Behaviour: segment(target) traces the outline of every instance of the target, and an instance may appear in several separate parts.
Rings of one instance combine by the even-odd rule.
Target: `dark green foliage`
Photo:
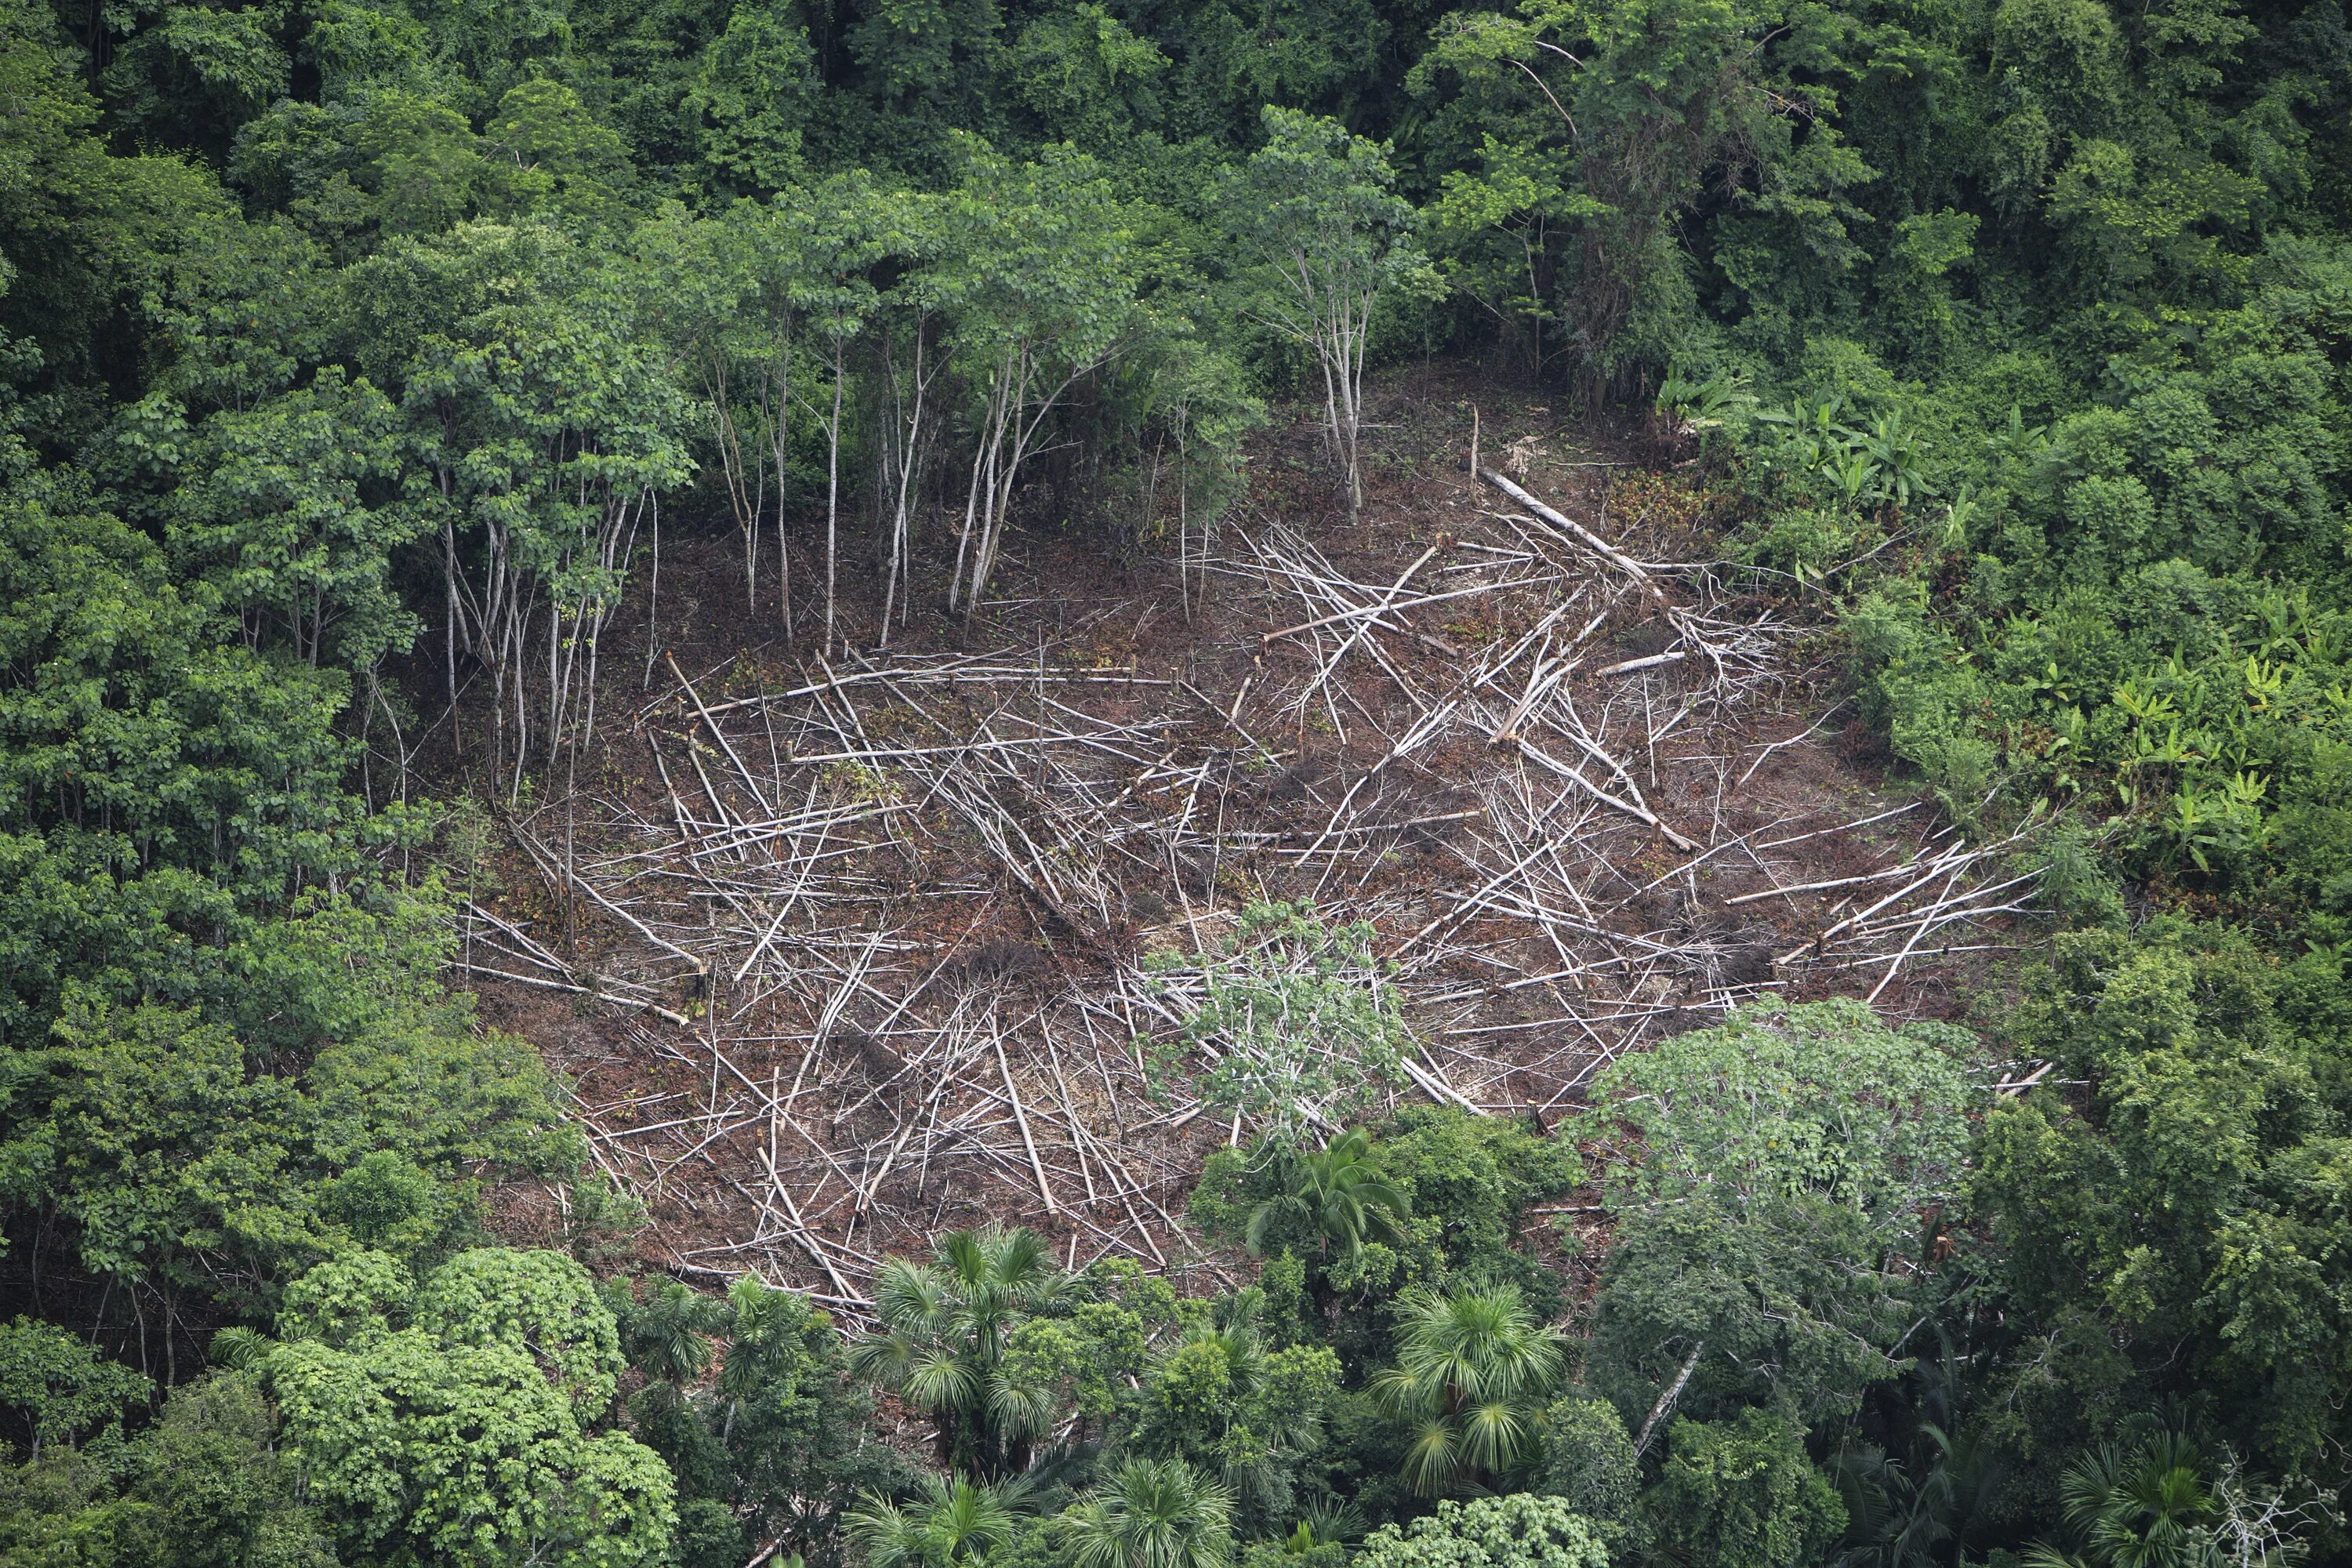
[[[1338,1358],[1327,1348],[1300,1345],[1267,1352],[1246,1320],[1223,1329],[1198,1325],[1162,1355],[1144,1384],[1125,1440],[1145,1454],[1180,1458],[1225,1481],[1237,1521],[1259,1532],[1278,1529],[1296,1515],[1299,1476],[1322,1453],[1326,1412],[1340,1383]]]
[[[2307,1034],[2290,1011],[2300,989],[2240,935],[2167,921],[2135,939],[2106,931],[2065,936],[2010,1024],[2021,1049],[2055,1058],[2092,1084],[2092,1103],[2082,1110],[2045,1094],[2000,1108],[1986,1127],[1975,1199],[2002,1258],[2001,1282],[2021,1310],[2060,1322],[2091,1312],[2109,1321],[2127,1359],[2105,1375],[2135,1381],[2130,1363],[2179,1365],[2169,1386],[2209,1390],[2234,1441],[2288,1468],[2339,1431],[2335,1360],[2319,1347],[2336,1342],[2336,1200],[2344,1105],[2336,1034]],[[2022,1452],[2042,1451],[2037,1433],[2012,1433]]]
[[[263,1305],[272,1286],[340,1247],[358,1244],[429,1258],[474,1233],[478,1205],[467,1178],[482,1167],[564,1174],[576,1158],[572,1135],[552,1124],[542,1068],[520,1042],[442,1031],[428,1021],[390,1021],[320,1053],[299,1076],[252,1075],[247,1053],[227,1029],[182,1009],[152,1006],[75,1010],[58,1023],[55,1046],[11,1058],[8,1138],[0,1147],[12,1202],[68,1225],[82,1268],[174,1299],[196,1290],[249,1312]]]
[[[1957,1194],[1969,1134],[1960,1033],[1931,1025],[1893,1031],[1856,1003],[1747,1008],[1721,1026],[1684,1034],[1603,1075],[1623,1118],[1643,1135],[1642,1156],[1612,1173],[1609,1189],[1619,1224],[1594,1315],[1591,1376],[1633,1424],[1672,1391],[1684,1412],[1711,1421],[1763,1405],[1807,1428],[1853,1413],[1866,1390],[1902,1370],[1894,1353],[1911,1317],[1927,1215]]]
[[[1591,1382],[1635,1426],[1690,1365],[1678,1407],[1707,1420],[1730,1415],[1750,1404],[1768,1405],[1806,1426],[1851,1415],[1868,1388],[1901,1371],[1890,1350],[1914,1317],[1902,1275],[1882,1270],[1879,1247],[1850,1213],[1824,1205],[1785,1205],[1760,1208],[1737,1216],[1712,1206],[1626,1216],[1609,1254],[1589,1351]]]
[[[1323,1150],[1308,1152],[1277,1150],[1268,1152],[1276,1163],[1276,1192],[1252,1205],[1244,1237],[1250,1252],[1263,1256],[1272,1237],[1303,1231],[1319,1256],[1336,1250],[1344,1259],[1356,1259],[1367,1240],[1397,1238],[1400,1222],[1409,1216],[1410,1202],[1403,1189],[1381,1177],[1366,1131],[1358,1128],[1338,1135]]]
[[[144,1402],[151,1393],[150,1380],[129,1368],[108,1361],[56,1326],[21,1317],[0,1329],[0,1405],[9,1410],[26,1450],[37,1460],[43,1447],[73,1441],[86,1432],[116,1421],[125,1409]]]
[[[1637,1556],[1647,1549],[1651,1534],[1641,1505],[1642,1461],[1616,1409],[1605,1400],[1573,1395],[1556,1402],[1545,1415],[1540,1431],[1544,1467],[1535,1489],[1562,1500],[1572,1511],[1587,1520],[1612,1554]]]
[[[1759,1410],[1748,1410],[1731,1422],[1714,1425],[1678,1419],[1651,1505],[1661,1546],[1695,1568],[1791,1568],[1818,1560],[1846,1526],[1845,1510],[1830,1481],[1807,1456],[1798,1429]]]
[[[1528,1205],[1579,1186],[1585,1176],[1572,1141],[1572,1126],[1556,1136],[1543,1137],[1520,1122],[1472,1115],[1454,1106],[1412,1106],[1402,1109],[1381,1133],[1380,1158],[1383,1171],[1410,1195],[1415,1217],[1437,1223],[1437,1239],[1451,1267],[1463,1269],[1503,1258],[1515,1249]]]
[[[0,1562],[15,1567],[61,1562],[121,1568],[335,1568],[338,1560],[318,1511],[299,1499],[293,1476],[270,1446],[274,1426],[270,1406],[251,1376],[224,1371],[173,1391],[155,1425],[105,1462],[68,1450],[0,1474]]]

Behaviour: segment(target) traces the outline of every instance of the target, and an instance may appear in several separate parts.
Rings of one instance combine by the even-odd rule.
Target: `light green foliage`
[[[396,1258],[373,1250],[342,1253],[312,1268],[287,1286],[276,1326],[278,1338],[286,1343],[314,1341],[342,1349],[384,1328],[405,1328],[415,1294],[415,1276]]]
[[[1671,1037],[1651,1051],[1631,1055],[1601,1075],[1600,1088],[1620,1100],[1615,1110],[1640,1141],[1641,1157],[1609,1173],[1613,1203],[1622,1210],[1668,1211],[1714,1205],[1736,1215],[1784,1203],[1817,1202],[1853,1211],[1891,1244],[1916,1228],[1921,1210],[1947,1200],[1957,1184],[1969,1138],[1967,1059],[1975,1044],[1963,1031],[1932,1025],[1886,1028],[1864,1005],[1844,1000],[1780,1009],[1766,1004],[1741,1010],[1723,1025]]]
[[[520,82],[504,93],[484,131],[484,153],[490,164],[486,175],[486,211],[502,215],[546,213],[601,224],[615,224],[628,217],[627,195],[634,179],[624,142],[612,129],[597,121],[570,87],[541,77]]]
[[[1356,1561],[1366,1568],[1604,1568],[1611,1555],[1591,1524],[1564,1500],[1525,1492],[1461,1501],[1443,1500],[1433,1512],[1404,1527],[1387,1525],[1369,1537]]]
[[[1201,1090],[1209,1103],[1244,1115],[1274,1144],[1297,1146],[1316,1124],[1343,1121],[1401,1078],[1402,1060],[1415,1049],[1371,944],[1373,930],[1367,924],[1331,927],[1306,905],[1252,904],[1242,910],[1235,930],[1213,954],[1194,960],[1171,952],[1154,955],[1147,962],[1160,994],[1185,1015],[1182,1041],[1210,1057]]]
[[[1314,354],[1319,369],[1328,440],[1341,468],[1351,518],[1362,505],[1360,441],[1363,424],[1363,373],[1377,306],[1383,294],[1429,292],[1434,281],[1427,259],[1411,239],[1417,215],[1393,189],[1395,175],[1383,147],[1349,133],[1339,122],[1268,105],[1264,111],[1265,143],[1215,194],[1225,228],[1261,274],[1255,281],[1248,307],[1262,321]]]
[[[581,1266],[565,1255],[550,1251],[482,1247],[459,1254],[421,1281],[412,1307],[412,1323],[447,1345],[483,1348],[502,1345],[530,1352],[541,1361],[550,1382],[569,1398],[584,1423],[610,1407],[623,1364],[615,1321]]]
[[[676,1520],[674,1479],[656,1454],[624,1434],[595,1429],[610,1405],[619,1364],[614,1321],[575,1263],[559,1254],[488,1250],[462,1254],[419,1281],[408,1300],[385,1300],[399,1282],[387,1269],[349,1272],[299,1297],[285,1326],[293,1335],[262,1359],[261,1373],[281,1412],[286,1460],[348,1549],[395,1556],[409,1552],[467,1564],[562,1563],[580,1568],[621,1568],[661,1560]],[[384,1310],[370,1322],[362,1298],[373,1298]]]
[[[1008,1388],[1021,1391],[1021,1397],[1049,1410],[1074,1408],[1082,1415],[1097,1421],[1112,1415],[1126,1380],[1139,1374],[1144,1364],[1148,1330],[1141,1316],[1116,1303],[1097,1301],[1078,1305],[1066,1319],[1031,1319],[1020,1324],[1008,1338],[1003,1365]]]
[[[1827,1478],[1809,1460],[1797,1430],[1759,1411],[1748,1411],[1732,1422],[1713,1426],[1677,1420],[1652,1508],[1661,1545],[1695,1568],[1793,1568],[1818,1561],[1846,1526],[1845,1510]]]

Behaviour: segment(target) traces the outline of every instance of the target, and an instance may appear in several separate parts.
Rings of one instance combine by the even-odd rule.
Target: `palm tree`
[[[1026,1228],[960,1230],[937,1239],[932,1264],[893,1258],[876,1278],[875,1308],[882,1328],[851,1349],[849,1369],[923,1410],[937,1422],[942,1462],[967,1464],[990,1476],[1018,1469],[1033,1429],[1033,1404],[1002,1376],[1000,1367],[1005,1340],[1021,1321],[1062,1302],[1072,1289],[1071,1278],[1055,1266],[1044,1241]]]
[[[1024,1486],[995,1487],[961,1478],[927,1477],[920,1499],[905,1506],[870,1493],[845,1521],[851,1537],[862,1550],[869,1568],[949,1568],[985,1557],[1013,1539],[1014,1512],[1024,1500]]]
[[[1918,1458],[1928,1466],[1923,1477],[1874,1444],[1858,1441],[1843,1447],[1826,1468],[1847,1510],[1848,1521],[1839,1568],[1930,1568],[1952,1555],[1966,1560],[1968,1539],[1987,1517],[2003,1470],[1995,1447],[1975,1436],[1953,1436],[1934,1422],[1922,1422]]]
[[[1083,1502],[1065,1511],[1060,1525],[1072,1548],[1075,1568],[1224,1568],[1233,1548],[1232,1499],[1223,1487],[1202,1479],[1181,1459],[1130,1459]]]
[[[624,1347],[630,1364],[645,1373],[648,1379],[681,1387],[699,1378],[709,1366],[712,1347],[709,1336],[729,1327],[730,1314],[726,1305],[672,1279],[654,1287],[643,1300],[626,1306],[620,1317]]]
[[[1564,1340],[1559,1330],[1534,1319],[1516,1288],[1508,1285],[1443,1294],[1423,1289],[1407,1297],[1407,1316],[1399,1336],[1397,1363],[1374,1378],[1373,1392],[1390,1414],[1420,1423],[1422,1430],[1407,1452],[1402,1471],[1416,1492],[1425,1496],[1507,1470],[1524,1452],[1545,1405],[1558,1386],[1564,1363]]]
[[[1294,1152],[1282,1162],[1282,1192],[1255,1205],[1247,1223],[1244,1240],[1252,1255],[1262,1254],[1269,1228],[1282,1219],[1297,1217],[1318,1237],[1318,1249],[1327,1254],[1335,1245],[1349,1260],[1359,1256],[1365,1239],[1395,1237],[1411,1205],[1406,1194],[1381,1175],[1366,1131],[1356,1129],[1343,1131],[1320,1152],[1302,1154]]]
[[[2043,1543],[2029,1548],[2023,1556],[2032,1568],[2217,1568],[2222,1558],[2207,1526],[2214,1514],[2214,1503],[2195,1444],[2181,1433],[2168,1432],[2129,1452],[2106,1445],[2066,1470],[2061,1483],[2065,1521],[2076,1550],[2069,1552]]]

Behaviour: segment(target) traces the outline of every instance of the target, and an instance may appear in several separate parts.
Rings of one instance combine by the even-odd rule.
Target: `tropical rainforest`
[[[156,1568],[2268,1568],[2352,1552],[2352,35],[2336,0],[0,0],[0,1563]],[[892,1248],[856,1291],[647,1262],[648,1196],[615,1176],[530,1031],[492,1023],[454,964],[503,821],[599,765],[593,737],[654,676],[651,647],[614,652],[709,541],[767,635],[813,673],[983,623],[1047,537],[1185,594],[1286,421],[1334,528],[1379,530],[1392,410],[1434,365],[1703,495],[1717,565],[1827,649],[1844,747],[1962,842],[2001,845],[2032,889],[1960,1006],[1900,1017],[1855,984],[1685,1016],[1543,1116],[1357,1091],[1416,1063],[1410,1023],[1334,976],[1377,972],[1395,930],[1261,901],[1240,931],[1306,956],[1268,978],[1238,937],[1150,1070],[1217,1052],[1216,1142],[1169,1199],[1213,1275],[1103,1255],[1002,1215]],[[705,1000],[663,997],[690,1037]]]

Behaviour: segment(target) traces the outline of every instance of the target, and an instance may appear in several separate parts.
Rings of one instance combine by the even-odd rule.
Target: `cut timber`
[[[1535,513],[1537,517],[1587,546],[1631,576],[1663,605],[1666,603],[1664,595],[1644,567],[1600,535],[1541,500],[1513,481],[1492,469],[1481,469],[1481,477]]]

